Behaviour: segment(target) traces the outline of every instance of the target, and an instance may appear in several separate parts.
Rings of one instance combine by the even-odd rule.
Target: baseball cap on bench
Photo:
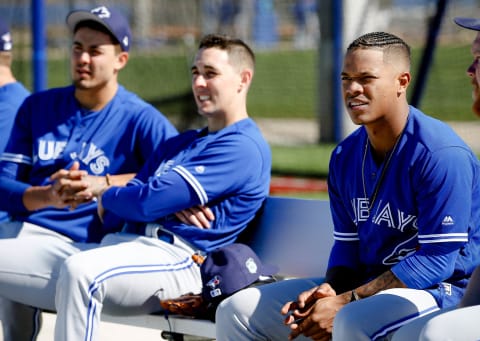
[[[458,25],[464,28],[466,28],[472,30],[480,31],[480,19],[475,18],[457,17],[455,19],[454,17],[454,22]]]
[[[113,8],[109,8],[105,6],[100,6],[89,11],[85,10],[76,10],[69,13],[66,19],[67,24],[71,31],[73,32],[79,23],[85,21],[93,21],[98,23],[105,27],[116,39],[119,43],[123,51],[128,52],[131,44],[131,31],[127,20],[121,13]]]
[[[207,303],[214,302],[218,302],[236,292],[253,284],[258,281],[262,281],[262,277],[270,277],[278,272],[278,267],[271,265],[263,264],[253,250],[245,244],[238,243],[234,243],[215,250],[208,254],[200,268],[203,285],[202,294],[203,298]]]
[[[12,41],[11,34],[9,28],[5,22],[4,22],[0,18],[0,51],[11,51],[12,49]]]

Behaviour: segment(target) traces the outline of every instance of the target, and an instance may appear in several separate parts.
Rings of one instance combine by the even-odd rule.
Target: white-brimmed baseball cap
[[[123,51],[128,52],[131,44],[131,31],[127,20],[118,10],[104,6],[100,6],[89,11],[87,10],[76,10],[71,12],[67,15],[66,22],[71,31],[73,32],[79,23],[85,21],[93,21],[98,23],[105,27],[116,39],[119,43]]]

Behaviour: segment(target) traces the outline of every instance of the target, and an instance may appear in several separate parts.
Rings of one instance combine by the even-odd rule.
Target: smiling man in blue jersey
[[[71,69],[72,85],[36,93],[28,97],[19,109],[9,141],[0,161],[0,210],[8,211],[15,221],[0,227],[10,238],[0,240],[0,312],[5,340],[18,341],[35,339],[39,330],[40,322],[37,308],[55,310],[54,300],[59,267],[70,255],[95,246],[106,233],[121,229],[121,225],[106,223],[102,224],[97,214],[97,203],[90,198],[76,199],[76,192],[84,190],[90,185],[81,179],[85,177],[99,184],[109,182],[123,184],[140,170],[150,155],[162,149],[164,141],[177,134],[176,129],[160,112],[118,84],[118,75],[127,64],[131,45],[130,27],[124,16],[114,9],[102,6],[89,11],[74,11],[66,19],[73,36],[71,51]]]
[[[116,315],[153,313],[161,309],[158,299],[174,298],[190,292],[201,292],[202,283],[199,266],[191,258],[197,252],[205,253],[232,243],[254,217],[269,192],[271,165],[270,149],[257,126],[247,113],[247,95],[254,73],[254,54],[243,41],[220,35],[208,35],[201,40],[192,67],[192,89],[200,115],[206,118],[208,125],[204,129],[189,131],[172,138],[149,159],[145,167],[125,186],[107,186],[85,191],[84,195],[98,197],[99,216],[107,219],[113,214],[127,221],[123,232],[109,234],[103,239],[100,247],[71,256],[62,266],[59,274],[56,298],[57,317],[54,340],[98,340],[101,312]],[[200,205],[208,205],[215,217],[209,227],[202,228],[182,221],[175,212]]]
[[[454,306],[460,301],[473,271],[480,258],[480,164],[475,154],[448,125],[426,115],[408,104],[406,95],[410,80],[410,48],[401,38],[385,32],[373,32],[361,36],[350,44],[345,55],[342,78],[344,100],[351,120],[360,127],[341,142],[332,152],[328,178],[328,188],[334,228],[334,244],[330,254],[327,274],[323,279],[295,279],[244,290],[221,302],[216,315],[218,340],[283,340],[287,339],[342,340],[380,340],[408,322],[442,308]]]

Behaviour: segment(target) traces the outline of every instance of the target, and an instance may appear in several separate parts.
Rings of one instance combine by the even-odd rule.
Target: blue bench
[[[243,240],[255,250],[262,261],[269,264],[276,264],[279,268],[279,275],[286,278],[297,277],[319,277],[325,274],[329,255],[333,242],[333,226],[328,201],[324,200],[292,198],[269,196],[255,220],[243,235]],[[111,316],[103,315],[102,320],[119,324],[162,330],[162,337],[177,340],[183,340],[183,335],[189,335],[211,339],[215,339],[215,325],[211,321],[178,316],[169,316],[167,320],[164,315],[123,316]]]

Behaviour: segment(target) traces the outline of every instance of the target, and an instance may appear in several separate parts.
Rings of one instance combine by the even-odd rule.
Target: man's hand
[[[182,222],[186,224],[193,225],[199,228],[203,229],[207,229],[211,227],[210,222],[214,220],[215,216],[209,207],[205,206],[198,206],[180,211],[175,213],[175,216]]]
[[[285,319],[285,324],[289,325],[293,332],[289,336],[290,341],[294,339],[301,334],[307,337],[317,340],[330,340],[333,326],[333,320],[337,312],[342,306],[348,302],[343,295],[337,296],[335,291],[328,283],[324,283],[319,286],[304,292],[299,295],[296,302],[288,302],[282,307],[281,312],[284,315],[288,315]]]
[[[76,160],[70,169],[66,170],[63,169],[56,172],[50,177],[50,181],[53,182],[52,189],[54,196],[63,202],[64,207],[69,206],[73,209],[83,203],[90,202],[93,198],[92,192],[88,189],[92,186],[91,182],[85,180],[90,177],[87,172],[79,169],[79,164]]]

